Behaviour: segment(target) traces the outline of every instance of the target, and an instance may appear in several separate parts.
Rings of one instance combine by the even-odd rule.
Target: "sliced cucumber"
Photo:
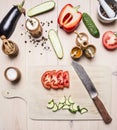
[[[72,107],[75,111],[78,111],[77,106],[76,104],[73,104]]]
[[[89,111],[85,108],[82,108],[80,112],[82,114],[86,113],[87,112]]]
[[[79,112],[81,112],[80,106],[77,106],[78,113]]]
[[[42,3],[32,8],[27,11],[27,15],[30,17],[40,14],[50,11],[50,10],[54,9],[55,5],[55,2],[53,1],[48,1],[43,3]]]
[[[48,102],[47,108],[52,109],[54,107],[54,103],[55,105],[53,98],[52,100]]]
[[[62,109],[64,105],[63,103],[59,103],[58,106],[58,110]]]
[[[69,106],[71,105],[71,104],[67,98],[65,104]]]
[[[53,112],[56,112],[58,109],[58,107],[56,103],[54,103],[54,107],[52,109]]]
[[[66,101],[66,96],[65,96],[60,100],[59,104],[60,103],[64,104]]]
[[[55,103],[53,99],[48,102],[47,108],[53,110],[51,111],[55,112],[59,110],[67,110],[74,114],[76,114],[78,112],[81,114],[83,114],[89,111],[85,108],[82,108],[81,110],[80,106],[79,106],[75,103],[72,101],[71,96],[68,97],[64,96],[57,105],[57,103]]]
[[[70,106],[69,106],[65,104],[62,108],[62,110],[69,110]]]
[[[68,100],[70,104],[74,104],[73,100],[72,99],[70,95],[68,98]]]
[[[60,41],[57,33],[54,29],[50,29],[52,30],[49,30],[48,36],[50,40],[56,54],[59,59],[62,59],[63,57],[63,49]]]
[[[71,104],[69,111],[72,113],[76,113],[78,111],[77,106],[75,103],[73,104]]]

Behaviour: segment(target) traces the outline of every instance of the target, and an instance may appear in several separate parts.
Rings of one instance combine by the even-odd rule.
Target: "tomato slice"
[[[113,50],[117,48],[117,35],[116,37],[117,33],[116,35],[115,33],[111,31],[106,31],[108,32],[105,32],[102,38],[102,42],[105,48],[109,50]]]
[[[43,85],[46,89],[50,89],[51,87],[51,71],[47,71],[42,75],[41,80],[41,81]]]
[[[58,88],[64,88],[63,82],[64,84],[63,79],[63,70],[61,70],[57,71],[57,74],[56,74],[58,82]]]
[[[54,89],[58,89],[58,82],[56,74],[56,70],[52,70],[54,71],[51,71],[51,83],[50,83],[52,88]]]
[[[65,83],[63,84],[65,88],[66,86],[68,89],[69,85],[69,72],[68,71],[64,71],[63,74],[63,79],[64,81],[63,82]]]

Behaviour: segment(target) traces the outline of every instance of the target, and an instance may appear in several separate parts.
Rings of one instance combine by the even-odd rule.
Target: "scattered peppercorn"
[[[21,33],[21,36],[25,35],[28,36],[29,40],[25,40],[24,43],[27,45],[29,45],[25,43],[29,43],[27,42],[32,43],[30,44],[34,45],[35,48],[39,47],[38,46],[43,48],[44,51],[51,51],[49,45],[47,44],[48,40],[48,37],[47,37],[42,34],[42,36],[38,38],[35,38],[31,36],[27,30],[23,33]],[[41,21],[40,23],[42,27],[43,25],[43,31],[47,33],[48,32],[47,27],[48,26],[49,26],[54,23],[53,22],[51,19],[51,21],[47,21],[43,22]],[[31,50],[27,51],[30,53],[31,53]],[[21,26],[23,27],[25,25],[22,24]],[[45,27],[46,30],[44,30],[44,25]],[[42,55],[42,52],[39,54]]]

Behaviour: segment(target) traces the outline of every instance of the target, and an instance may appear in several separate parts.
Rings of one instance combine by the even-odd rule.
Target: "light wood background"
[[[62,30],[58,27],[57,22],[57,17],[61,9],[65,4],[70,3],[75,6],[81,4],[79,11],[89,13],[95,22],[99,29],[101,35],[99,39],[93,38],[88,32],[82,21],[81,21],[80,25],[77,29],[78,32],[85,32],[88,34],[90,43],[94,44],[97,48],[97,52],[95,58],[89,61],[86,57],[82,57],[78,62],[83,65],[90,65],[88,66],[98,65],[107,66],[111,68],[112,72],[112,92],[111,111],[111,115],[113,119],[112,123],[110,125],[106,125],[101,121],[44,121],[36,121],[29,119],[28,114],[27,105],[23,100],[19,99],[11,99],[9,100],[5,98],[0,94],[0,130],[47,130],[45,129],[52,130],[79,130],[77,129],[84,130],[117,130],[117,105],[116,100],[117,96],[116,91],[117,93],[117,87],[116,83],[117,79],[117,59],[116,61],[117,54],[117,50],[113,51],[107,51],[103,46],[101,40],[102,40],[102,36],[104,32],[109,30],[116,31],[117,26],[117,22],[107,25],[100,23],[97,18],[97,13],[98,1],[94,0],[78,0],[80,1],[72,0],[73,1],[67,0],[55,0],[56,4],[55,9],[50,12],[41,15],[37,17],[40,21],[46,23],[43,27],[43,33],[44,37],[47,37],[47,31],[52,28],[58,30],[58,34],[62,43],[64,51],[64,57],[62,60],[58,60],[48,39],[46,43],[45,48],[41,45],[36,45],[30,42],[28,34],[24,26],[26,18],[22,15],[18,22],[18,23],[14,32],[10,39],[16,42],[19,47],[20,52],[17,58],[11,59],[4,54],[0,48],[0,93],[5,89],[10,88],[18,89],[26,86],[27,77],[27,73],[30,65],[39,65],[43,66],[48,65],[70,65],[71,61],[70,55],[70,51],[73,46],[75,46],[75,34],[72,33],[68,35]],[[10,84],[4,77],[4,70],[9,66],[14,66],[20,69],[22,75],[22,79],[18,84],[14,85]],[[0,17],[0,21],[10,9],[13,5],[21,2],[21,0],[15,0],[9,1],[5,0],[1,0],[0,8],[1,12]],[[26,0],[25,4],[25,8],[28,9],[46,0]],[[2,45],[2,41],[0,41],[0,45]],[[53,23],[50,23],[52,19]],[[50,25],[48,26],[49,21]],[[24,42],[27,41],[27,43]]]

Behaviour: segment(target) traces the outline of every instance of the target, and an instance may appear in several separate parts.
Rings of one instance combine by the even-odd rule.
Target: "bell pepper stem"
[[[78,6],[74,7],[74,8],[77,12],[80,7],[80,5],[79,4]]]
[[[117,37],[117,33],[115,31],[114,35]]]

